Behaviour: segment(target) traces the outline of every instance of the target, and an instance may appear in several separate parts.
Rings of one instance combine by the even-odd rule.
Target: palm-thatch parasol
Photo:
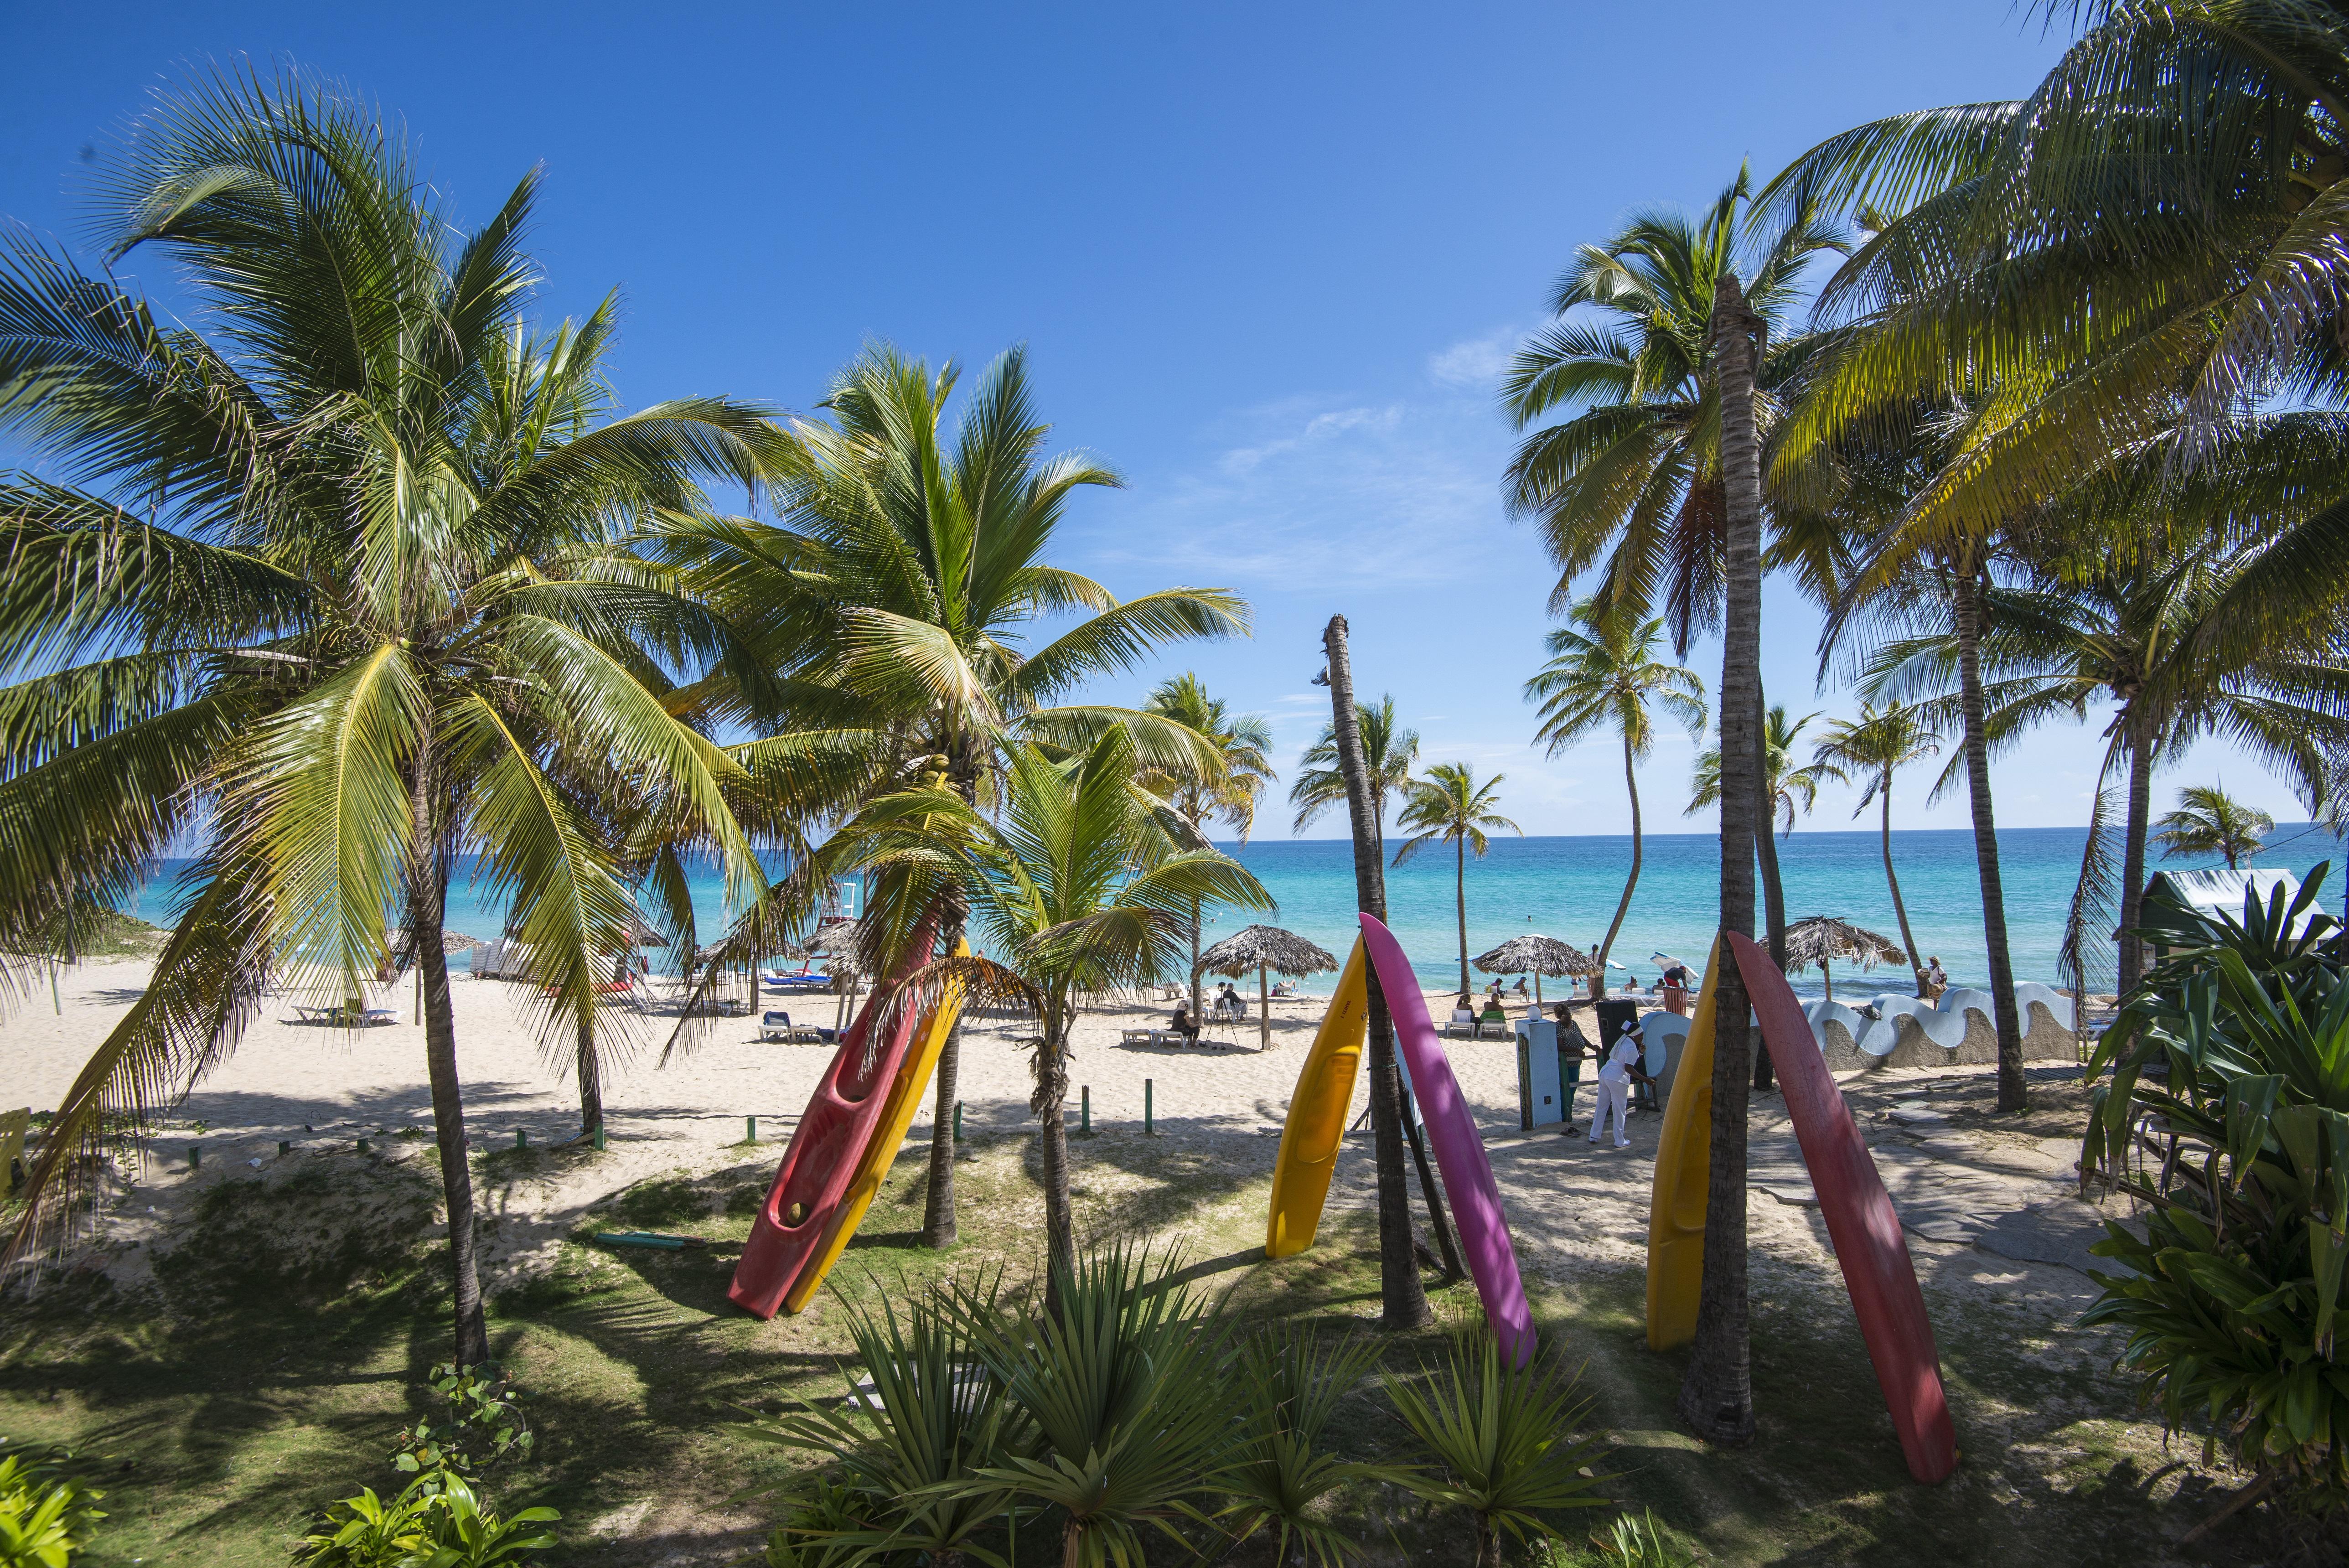
[[[1260,924],[1252,924],[1205,950],[1199,960],[1197,969],[1237,977],[1252,966],[1259,971],[1260,1000],[1260,1049],[1269,1047],[1268,973],[1276,970],[1290,977],[1336,970],[1340,964],[1331,954],[1289,930]]]
[[[1880,961],[1904,960],[1905,951],[1885,936],[1833,917],[1816,915],[1790,923],[1785,932],[1785,956],[1788,968],[1799,971],[1815,963],[1821,968],[1826,1000],[1832,1001],[1831,961],[1853,961],[1868,970]]]
[[[1536,1002],[1540,1003],[1540,978],[1545,975],[1555,977],[1588,977],[1600,972],[1595,955],[1573,945],[1538,934],[1527,934],[1513,938],[1473,961],[1474,966],[1481,972],[1495,975],[1533,974],[1536,978]]]

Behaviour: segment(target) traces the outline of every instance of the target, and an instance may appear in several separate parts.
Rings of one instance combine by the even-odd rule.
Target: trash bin
[[[1603,1059],[1621,1033],[1626,1023],[1636,1024],[1640,1009],[1638,1001],[1626,998],[1611,998],[1599,1001],[1595,1005],[1599,1038],[1596,1045]]]
[[[1517,1061],[1521,1129],[1528,1130],[1565,1119],[1556,1022],[1547,1017],[1530,1016],[1516,1020],[1515,1030]]]

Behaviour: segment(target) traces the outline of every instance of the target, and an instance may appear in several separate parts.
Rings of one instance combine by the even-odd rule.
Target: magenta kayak
[[[1381,982],[1426,1131],[1450,1203],[1465,1262],[1496,1338],[1520,1367],[1532,1356],[1537,1339],[1502,1203],[1488,1159],[1436,1034],[1411,965],[1388,928],[1371,914],[1360,915],[1365,944]]]

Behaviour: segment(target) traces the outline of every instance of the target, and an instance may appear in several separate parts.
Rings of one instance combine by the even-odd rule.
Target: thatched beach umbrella
[[[1785,935],[1786,962],[1790,970],[1802,970],[1816,963],[1821,968],[1826,1000],[1832,1001],[1831,961],[1853,961],[1870,970],[1879,961],[1904,960],[1906,952],[1883,935],[1832,917],[1815,915],[1789,923]]]
[[[1494,975],[1516,975],[1530,973],[1536,976],[1536,1002],[1540,1003],[1540,977],[1588,977],[1600,972],[1595,956],[1575,946],[1538,934],[1528,934],[1514,938],[1472,961],[1478,971]]]
[[[1206,949],[1200,956],[1198,970],[1237,977],[1248,968],[1258,969],[1260,991],[1260,1049],[1269,1047],[1268,974],[1276,970],[1288,976],[1300,976],[1338,969],[1339,962],[1330,953],[1286,929],[1254,923]]]

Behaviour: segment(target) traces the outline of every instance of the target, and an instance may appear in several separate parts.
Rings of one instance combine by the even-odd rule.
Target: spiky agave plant
[[[1364,1553],[1360,1540],[1319,1515],[1320,1501],[1348,1483],[1402,1480],[1405,1470],[1340,1460],[1318,1441],[1340,1399],[1351,1391],[1378,1356],[1377,1343],[1362,1336],[1328,1343],[1299,1324],[1268,1326],[1243,1341],[1237,1361],[1242,1434],[1228,1461],[1216,1475],[1216,1485],[1232,1498],[1217,1517],[1229,1522],[1236,1545],[1266,1530],[1274,1532],[1274,1561],[1335,1568]]]
[[[1588,1414],[1589,1404],[1557,1354],[1512,1366],[1494,1336],[1480,1326],[1456,1333],[1443,1359],[1415,1382],[1389,1376],[1383,1379],[1396,1411],[1442,1471],[1405,1482],[1432,1501],[1466,1509],[1474,1516],[1478,1568],[1498,1568],[1503,1536],[1521,1542],[1565,1539],[1543,1515],[1556,1511],[1606,1505],[1596,1477],[1585,1473],[1600,1447],[1595,1439],[1573,1437]]]
[[[998,1315],[998,1279],[934,1288],[910,1304],[902,1320],[885,1291],[879,1314],[853,1311],[848,1326],[866,1382],[851,1384],[847,1399],[747,1427],[748,1436],[824,1453],[861,1500],[854,1513],[873,1522],[828,1533],[826,1547],[876,1554],[918,1550],[937,1568],[952,1568],[967,1553],[996,1565],[1002,1559],[974,1543],[974,1536],[1002,1521],[1011,1494],[1008,1486],[980,1480],[980,1473],[1031,1449],[1030,1425],[979,1354],[976,1327]]]
[[[1061,1264],[1057,1308],[1034,1315],[1006,1313],[974,1296],[961,1303],[987,1367],[1033,1426],[1039,1449],[981,1470],[964,1491],[995,1490],[1063,1511],[1062,1568],[1142,1568],[1145,1531],[1155,1531],[1188,1548],[1176,1522],[1205,1522],[1217,1466],[1232,1438],[1229,1338],[1219,1310],[1179,1280],[1180,1256],[1116,1246]]]

